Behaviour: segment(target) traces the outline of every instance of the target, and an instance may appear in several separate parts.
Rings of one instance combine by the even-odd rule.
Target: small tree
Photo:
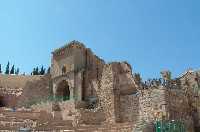
[[[0,66],[0,73],[2,73],[1,67],[1,63]]]
[[[32,75],[36,75],[36,68],[33,68]]]
[[[50,66],[47,71],[47,74],[50,74]]]
[[[40,75],[44,75],[45,74],[45,70],[43,66],[42,65],[40,72],[39,73]]]
[[[14,74],[15,73],[15,69],[14,65],[13,65],[10,71],[10,74]]]
[[[35,70],[35,75],[39,75],[39,68],[37,66]]]
[[[8,61],[8,65],[7,63],[5,74],[9,74],[9,69],[10,63]]]
[[[44,67],[43,74],[43,76],[46,72],[46,69]]]
[[[18,75],[19,73],[19,68],[18,68],[15,70],[15,74]]]

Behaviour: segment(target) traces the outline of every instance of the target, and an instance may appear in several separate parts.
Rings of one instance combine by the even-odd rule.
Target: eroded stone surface
[[[190,70],[178,78],[172,79],[170,71],[165,71],[161,72],[163,79],[154,79],[143,82],[138,73],[133,73],[130,65],[126,62],[114,62],[107,64],[93,53],[90,49],[85,47],[81,42],[73,41],[68,44],[54,51],[52,55],[51,74],[43,76],[18,76],[0,75],[0,103],[2,106],[0,116],[0,129],[5,130],[17,130],[21,127],[28,127],[34,130],[63,130],[68,129],[74,131],[98,131],[124,131],[131,132],[146,131],[150,132],[153,131],[152,124],[157,120],[180,120],[184,122],[188,132],[199,131],[200,121],[200,94],[199,90],[200,82],[199,72]]]

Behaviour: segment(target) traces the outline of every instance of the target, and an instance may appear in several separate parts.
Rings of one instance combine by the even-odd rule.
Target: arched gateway
[[[55,95],[56,98],[60,100],[65,101],[70,99],[70,91],[68,82],[65,80],[63,80],[59,83],[58,83]]]

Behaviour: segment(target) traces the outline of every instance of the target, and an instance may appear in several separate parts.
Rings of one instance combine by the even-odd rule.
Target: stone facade
[[[1,103],[6,106],[11,107],[21,106],[21,105],[26,103],[27,104],[31,103],[30,100],[32,100],[40,98],[44,98],[48,96],[49,96],[50,92],[50,88],[49,90],[50,84],[50,76],[47,75],[43,76],[32,76],[16,75],[5,75],[1,74],[0,77],[0,91]]]
[[[68,44],[52,52],[51,70],[50,75],[38,76],[18,76],[0,75],[0,103],[1,107],[15,107],[19,109],[24,107],[28,107],[35,112],[39,112],[40,117],[44,119],[38,122],[45,122],[48,120],[53,123],[54,121],[66,123],[71,121],[73,126],[76,127],[82,124],[87,124],[104,126],[109,125],[113,127],[117,124],[123,124],[124,127],[126,123],[129,123],[128,127],[125,131],[132,131],[138,128],[142,121],[146,127],[142,131],[153,131],[152,124],[157,120],[178,120],[184,122],[185,125],[188,132],[195,132],[199,131],[200,123],[200,94],[199,90],[200,80],[200,72],[191,70],[179,77],[174,79],[171,78],[171,72],[167,71],[160,72],[163,78],[159,79],[154,79],[143,82],[139,75],[140,74],[133,73],[130,65],[126,62],[114,62],[107,64],[93,53],[89,48],[87,48],[81,43],[77,41],[73,41]],[[114,130],[123,130],[116,127],[111,129]],[[34,99],[40,99],[39,101]]]
[[[91,50],[87,48],[82,44],[81,43],[76,41],[72,41],[70,44],[63,47],[52,52],[53,56],[52,57],[52,68],[51,72],[53,83],[53,92],[56,93],[57,87],[60,81],[65,80],[69,83],[70,94],[70,98],[73,99],[80,101],[90,99],[88,98],[97,96],[96,94],[96,90],[98,86],[99,81],[104,63],[105,62],[93,54]]]

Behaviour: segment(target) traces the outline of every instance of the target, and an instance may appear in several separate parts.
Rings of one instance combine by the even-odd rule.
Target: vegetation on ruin
[[[63,96],[55,96],[55,97],[52,95],[49,96],[45,98],[34,98],[29,101],[24,103],[23,106],[26,106],[24,107],[29,108],[33,105],[41,104],[49,102],[62,102],[63,100]],[[67,100],[71,99],[69,98],[71,97],[64,97],[68,99]],[[73,99],[75,99],[74,97]]]
[[[8,61],[8,65],[7,63],[5,74],[9,74],[9,70],[10,64]]]
[[[156,121],[155,125],[156,131],[157,132],[186,132],[184,123],[180,121],[176,121],[172,120],[173,121]]]
[[[44,75],[46,73],[46,69],[42,66],[40,69],[40,71],[38,67],[34,68],[33,69],[33,70],[31,74],[32,75]]]
[[[0,66],[0,73],[2,73],[1,67],[1,63]]]

